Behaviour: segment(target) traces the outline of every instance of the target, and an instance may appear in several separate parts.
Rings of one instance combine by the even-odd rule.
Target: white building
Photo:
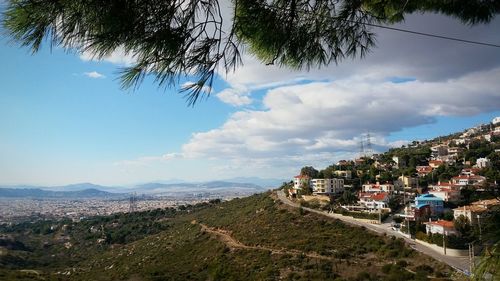
[[[440,145],[432,146],[431,149],[431,154],[432,158],[436,159],[438,157],[447,155],[448,151],[448,146],[443,144],[438,144]]]
[[[428,193],[433,195],[442,199],[446,202],[458,202],[460,199],[460,191],[455,189],[447,188],[434,188],[433,190],[429,190]]]
[[[405,168],[407,163],[405,162],[403,158],[397,156],[393,156],[392,159],[395,164],[395,167],[399,169],[404,168]]]
[[[367,193],[372,193],[389,192],[389,193],[393,192],[395,188],[393,184],[385,183],[387,184],[381,184],[378,182],[375,184],[364,184],[362,187],[362,192]]]
[[[351,179],[352,177],[352,171],[348,170],[345,171],[341,170],[340,170],[333,171],[334,174],[340,177],[342,177],[346,179]]]
[[[460,176],[453,177],[451,180],[452,184],[455,185],[461,186],[474,185],[479,185],[483,183],[486,179],[485,177],[481,176],[472,176],[458,175]]]
[[[476,160],[476,164],[477,168],[485,168],[490,166],[490,160],[486,158],[479,158]]]
[[[463,152],[463,148],[459,147],[448,147],[448,155],[450,155],[452,157],[458,157],[458,154],[462,152]]]
[[[424,223],[426,226],[426,230],[427,234],[437,234],[454,235],[458,236],[458,233],[454,227],[454,223],[451,221],[439,220],[437,221],[431,221]]]
[[[365,208],[372,211],[375,210],[379,210],[390,211],[388,205],[390,197],[389,193],[385,192],[380,192],[382,193],[360,193],[359,196],[359,201],[358,203]]]
[[[302,186],[305,185],[309,185],[310,178],[306,175],[298,175],[294,177],[294,185],[293,190],[291,190],[293,194],[297,194],[297,191],[302,189]]]
[[[335,194],[342,193],[344,190],[344,180],[342,179],[337,179],[333,178],[335,179],[311,179],[310,182],[310,186],[313,190],[313,194]]]
[[[499,123],[500,123],[500,115],[499,117],[495,117],[492,121],[492,124],[495,125]]]

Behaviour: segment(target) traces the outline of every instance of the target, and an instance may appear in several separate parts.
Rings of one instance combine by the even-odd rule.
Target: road
[[[416,243],[414,240],[399,232],[393,231],[389,223],[380,224],[372,224],[356,220],[356,219],[338,214],[330,213],[310,208],[302,207],[305,210],[314,213],[333,218],[338,219],[348,224],[358,226],[362,226],[371,231],[380,234],[384,234],[390,235],[404,239],[407,244],[413,249],[444,263],[464,273],[469,271],[469,261],[467,257],[454,257],[441,254],[430,248],[424,245]],[[288,199],[282,190],[278,190],[277,194],[280,201],[289,206],[299,208],[299,204],[295,203]]]

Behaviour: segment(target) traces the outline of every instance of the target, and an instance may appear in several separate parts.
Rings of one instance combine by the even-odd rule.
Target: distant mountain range
[[[88,189],[69,191],[59,191],[45,190],[38,188],[0,188],[0,197],[13,198],[22,198],[45,199],[52,198],[63,199],[61,198],[70,199],[79,199],[102,198],[107,198],[109,199],[114,198],[125,197],[128,195],[125,193],[112,193],[92,188]]]
[[[261,192],[269,188],[273,188],[279,186],[282,181],[274,179],[246,178],[235,178],[230,181],[214,181],[194,183],[185,182],[173,183],[155,182],[137,185],[132,187],[108,186],[97,185],[90,183],[81,183],[62,186],[53,186],[49,187],[28,185],[6,186],[0,186],[0,197],[13,198],[114,198],[125,197],[133,193],[152,195],[189,194],[197,193],[242,194],[251,194]]]
[[[249,177],[236,177],[234,178],[226,179],[223,181],[238,183],[251,183],[267,188],[276,188],[282,185],[283,182],[286,182],[290,180],[288,179],[281,179],[269,178]]]

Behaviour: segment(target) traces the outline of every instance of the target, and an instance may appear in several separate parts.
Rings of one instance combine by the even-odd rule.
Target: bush
[[[432,274],[434,271],[435,270],[431,267],[427,265],[420,265],[416,267],[415,270],[416,271],[424,272],[428,274]]]
[[[369,273],[365,271],[362,271],[358,273],[356,279],[354,280],[359,281],[367,281],[376,280],[376,278],[371,276],[370,273]]]
[[[404,260],[400,260],[398,261],[397,261],[396,265],[402,268],[404,268],[409,264]]]
[[[320,200],[315,199],[313,201],[312,199],[309,203],[309,207],[313,209],[320,209],[321,205],[319,201]]]
[[[416,239],[424,241],[429,242],[429,236],[427,234],[420,231],[416,233]]]
[[[441,247],[443,246],[443,235],[436,233],[435,233],[431,235],[431,241],[432,243],[437,245]]]
[[[383,273],[387,274],[391,271],[392,265],[393,264],[386,264],[381,268],[383,269],[381,269]]]
[[[403,218],[398,216],[394,216],[396,217],[393,217],[393,220],[394,222],[399,224],[403,222]]]

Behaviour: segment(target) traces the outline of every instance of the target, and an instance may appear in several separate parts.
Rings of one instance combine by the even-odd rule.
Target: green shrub
[[[397,267],[398,266],[402,268],[404,268],[409,264],[404,260],[401,260],[397,261],[396,265],[397,263]]]
[[[416,236],[416,239],[429,242],[429,236],[425,233],[420,231],[418,233],[417,231],[415,238]]]
[[[383,269],[381,269],[383,273],[388,274],[391,270],[393,265],[391,264],[386,264],[381,268]]]
[[[415,271],[419,271],[424,272],[428,274],[432,274],[434,271],[434,269],[428,265],[420,265],[415,268]]]

